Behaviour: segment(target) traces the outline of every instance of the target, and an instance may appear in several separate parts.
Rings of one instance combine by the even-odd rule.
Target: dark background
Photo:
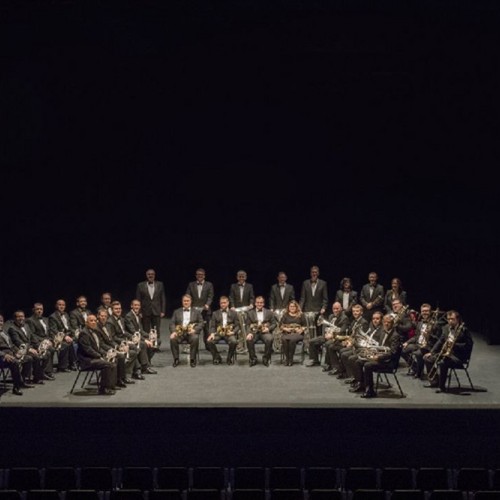
[[[498,274],[498,183],[493,179],[498,161],[499,15],[498,1],[330,1],[149,1],[105,2],[2,2],[0,99],[3,128],[1,154],[2,217],[1,308],[8,318],[17,307],[29,312],[34,301],[43,301],[49,314],[57,297],[65,298],[71,309],[78,294],[85,294],[94,308],[103,290],[128,303],[147,268],[153,267],[167,288],[169,315],[178,303],[197,266],[205,267],[218,295],[227,293],[238,269],[245,269],[257,293],[267,294],[279,270],[285,270],[298,293],[311,265],[320,265],[321,277],[328,281],[331,299],[342,276],[351,276],[358,291],[374,269],[387,289],[393,276],[401,277],[412,308],[427,300],[434,306],[459,309],[470,326],[498,342],[493,316]]]

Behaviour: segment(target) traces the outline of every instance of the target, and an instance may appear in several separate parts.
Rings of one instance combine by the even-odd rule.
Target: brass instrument
[[[56,351],[59,351],[61,348],[65,337],[65,333],[61,331],[58,332],[54,334],[53,344]]]
[[[278,328],[276,328],[273,333],[273,351],[279,353],[277,352],[281,352],[281,335]],[[286,310],[287,309],[275,309],[273,313],[278,323],[280,322]]]
[[[226,326],[220,325],[218,326],[216,331],[218,335],[222,337],[227,336],[234,335],[233,326],[233,324],[226,324]]]
[[[181,336],[187,333],[187,334],[192,333],[194,332],[194,328],[196,324],[197,323],[188,323],[190,324],[184,325],[180,324],[175,326],[175,328],[174,332],[179,336]]]
[[[249,328],[249,333],[253,334],[262,333],[264,329],[269,327],[269,322],[263,322],[261,323],[252,323]]]
[[[461,333],[465,327],[465,323],[462,322],[458,327],[453,335],[451,335],[451,329],[447,339],[442,346],[441,350],[437,356],[431,369],[428,373],[428,380],[431,381],[435,379],[437,372],[439,364],[445,357],[449,357],[452,353],[455,344]]]
[[[325,330],[325,334],[332,334],[332,338],[336,340],[343,341],[349,339],[351,335],[337,335],[341,330],[341,328],[337,326],[332,322],[330,322],[323,317],[324,316],[319,316],[317,321],[317,325],[319,326],[323,325],[327,327]]]
[[[368,333],[369,329],[364,332],[360,329],[354,333],[354,344],[355,348],[360,349],[377,346],[378,342],[374,339],[370,337]]]
[[[156,328],[157,327],[152,327],[149,333],[149,337],[148,340],[152,343],[152,347],[155,349],[159,348],[158,347],[158,334]]]
[[[398,324],[402,319],[405,315],[409,307],[408,305],[405,305],[401,307],[401,309],[396,313],[394,313],[394,312],[390,314],[394,321],[394,327],[398,325]]]
[[[125,353],[125,358],[127,361],[130,357],[129,350],[129,346],[127,341],[123,339],[117,349],[119,353],[120,352]]]
[[[391,348],[387,346],[373,345],[368,347],[362,347],[358,352],[358,358],[362,360],[370,360],[382,354],[387,354],[391,352]]]
[[[28,351],[28,347],[26,344],[22,343],[19,347],[15,355],[19,364],[22,364],[26,355]]]
[[[298,334],[296,333],[302,334],[305,327],[302,325],[298,323],[288,323],[290,324],[285,324],[281,325],[280,330],[281,328],[282,333],[291,334]]]
[[[48,356],[49,355],[49,351],[52,346],[52,343],[50,339],[43,339],[39,344],[37,351],[40,358],[44,358]]]
[[[111,348],[107,350],[106,356],[105,360],[112,363],[117,361],[116,360],[118,353],[116,349],[112,348]],[[127,352],[128,354],[128,349]]]
[[[141,335],[139,331],[137,331],[132,334],[132,338],[131,340],[132,342],[136,347],[138,350],[140,346],[141,336]]]

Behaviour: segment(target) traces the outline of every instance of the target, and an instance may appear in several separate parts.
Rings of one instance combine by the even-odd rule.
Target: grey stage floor
[[[7,386],[0,398],[0,406],[19,407],[25,406],[40,407],[176,407],[195,408],[223,407],[346,408],[441,408],[445,407],[469,409],[475,408],[490,409],[500,409],[500,383],[498,379],[500,354],[500,345],[488,345],[482,336],[474,334],[475,343],[469,370],[475,390],[452,391],[448,394],[436,394],[433,389],[424,388],[424,381],[414,379],[405,375],[408,368],[402,362],[398,377],[406,397],[401,399],[397,386],[387,389],[380,388],[378,398],[366,400],[348,391],[348,387],[343,381],[327,375],[318,366],[310,368],[300,364],[300,355],[296,353],[296,364],[290,368],[280,364],[279,355],[274,355],[271,367],[264,367],[261,362],[262,346],[258,345],[259,365],[249,368],[248,355],[239,355],[236,365],[212,365],[210,354],[202,347],[200,354],[200,363],[195,369],[189,366],[187,353],[181,354],[181,363],[177,368],[172,368],[172,357],[168,345],[166,323],[162,327],[162,351],[153,357],[153,366],[158,373],[116,392],[114,396],[100,396],[92,385],[87,389],[81,389],[79,384],[72,395],[70,391],[76,376],[76,372],[56,374],[56,381],[49,381],[32,389],[25,389],[22,397],[13,395]],[[463,388],[469,386],[464,372],[460,370],[459,375]],[[224,345],[218,347],[222,350],[227,349]],[[452,386],[457,385],[453,379]]]

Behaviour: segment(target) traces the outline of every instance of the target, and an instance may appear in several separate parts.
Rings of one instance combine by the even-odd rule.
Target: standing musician
[[[246,353],[245,343],[246,331],[246,325],[247,321],[246,317],[247,311],[254,307],[255,298],[253,285],[247,282],[247,273],[243,270],[239,270],[236,276],[237,282],[232,284],[231,283],[229,298],[230,304],[230,308],[238,313],[239,327],[237,353]]]
[[[182,298],[182,307],[175,310],[169,323],[170,335],[170,347],[174,359],[173,363],[173,367],[177,367],[180,363],[179,358],[179,344],[184,341],[188,342],[190,347],[190,366],[194,368],[197,363],[197,358],[199,346],[199,337],[203,329],[203,320],[202,313],[196,308],[192,307],[192,296],[186,293]]]
[[[76,370],[76,342],[75,333],[71,327],[69,315],[66,311],[66,303],[63,299],[56,300],[55,311],[49,317],[48,322],[50,335],[57,353],[58,359],[58,372],[67,372]],[[61,334],[63,335],[62,341],[58,341]]]
[[[408,305],[407,296],[407,292],[403,288],[401,280],[396,277],[391,280],[391,288],[386,292],[384,300],[384,309],[385,313],[390,313],[394,312],[392,305],[394,299],[399,299],[403,305]]]
[[[328,295],[327,282],[319,278],[320,272],[319,267],[315,265],[310,268],[310,278],[302,282],[299,306],[306,319],[307,325],[307,330],[304,336],[305,350],[308,351],[310,339],[316,337],[318,332],[317,325],[318,316],[325,314],[328,306]]]
[[[423,358],[425,354],[429,353],[439,338],[441,333],[441,327],[438,320],[439,310],[431,311],[431,305],[427,303],[423,303],[420,308],[420,316],[415,327],[415,335],[403,343],[402,356],[408,365],[409,369],[407,373],[415,378],[421,378],[424,367],[424,362]]]
[[[329,347],[336,342],[337,335],[345,335],[349,327],[350,322],[349,318],[344,311],[340,302],[334,302],[332,305],[332,313],[327,320],[330,325],[324,327],[324,334],[310,340],[309,347],[309,362],[306,366],[310,367],[320,364],[319,357],[320,351],[323,347],[325,351],[325,366],[322,371],[330,371],[332,368],[332,363],[330,359],[332,351],[330,351]]]
[[[106,352],[100,344],[99,335],[97,328],[97,319],[95,315],[91,314],[87,317],[86,325],[79,334],[77,342],[77,354],[81,369],[96,369],[100,370],[101,374],[99,378],[99,394],[104,395],[111,395],[115,394],[114,388],[117,378],[117,369],[116,364],[111,361],[106,360]]]
[[[264,355],[262,361],[265,366],[269,366],[271,358],[273,346],[273,332],[277,325],[275,316],[271,310],[264,307],[265,301],[263,296],[257,296],[255,300],[255,308],[247,312],[247,328],[246,343],[249,354],[249,364],[251,368],[257,364],[257,358],[255,348],[255,342],[259,340],[263,341],[265,345]]]
[[[156,273],[154,269],[148,269],[146,272],[146,280],[138,283],[136,289],[136,294],[135,298],[140,301],[142,308],[144,330],[148,332],[154,327],[160,336],[161,319],[165,316],[166,306],[166,299],[165,290],[163,282],[156,280]]]
[[[352,319],[352,307],[358,303],[358,292],[353,289],[352,280],[348,277],[344,277],[340,283],[340,288],[336,291],[335,302],[340,302],[345,313]]]
[[[450,310],[446,313],[447,325],[443,327],[441,336],[430,352],[424,355],[424,361],[427,371],[429,379],[429,383],[424,387],[438,387],[437,393],[446,392],[446,384],[449,368],[460,367],[467,362],[470,357],[473,346],[473,340],[470,332],[463,321],[458,311]]]
[[[206,272],[202,267],[195,270],[195,281],[191,281],[188,285],[185,293],[191,296],[192,300],[192,306],[201,312],[203,320],[203,340],[206,348],[206,341],[208,334],[208,329],[212,313],[212,304],[214,297],[214,287],[212,283],[206,280]]]
[[[284,271],[280,271],[277,276],[277,283],[273,284],[271,287],[269,295],[269,307],[271,311],[283,311],[291,300],[295,300],[295,290],[293,286],[287,282],[287,275]]]
[[[382,319],[383,329],[381,333],[381,339],[379,345],[382,348],[386,348],[386,352],[381,352],[378,354],[373,354],[369,356],[367,361],[363,364],[363,383],[366,388],[364,393],[360,396],[363,398],[373,398],[377,395],[374,389],[374,385],[373,374],[380,368],[384,368],[399,361],[402,345],[400,336],[394,327],[394,320],[392,316],[385,314]]]
[[[348,328],[344,331],[342,335],[338,334],[332,343],[328,345],[327,352],[330,365],[324,368],[325,372],[329,369],[329,375],[334,375],[339,379],[345,379],[348,375],[345,363],[347,359],[353,352],[357,336],[362,331],[368,327],[368,322],[363,316],[363,309],[361,305],[357,304],[352,307],[353,318],[348,324]]]
[[[383,306],[385,295],[383,286],[378,283],[378,274],[372,271],[368,275],[368,282],[362,287],[360,295],[360,302],[364,309],[364,315],[367,320],[370,320],[374,311],[379,311],[383,312]]]
[[[216,343],[222,340],[228,344],[227,365],[234,364],[234,356],[238,342],[237,338],[240,330],[240,321],[237,312],[229,308],[230,301],[228,296],[220,296],[219,303],[220,308],[213,313],[209,327],[209,335],[207,338],[207,346],[213,357],[213,364],[217,365],[221,363],[221,357],[218,351]]]
[[[304,341],[304,333],[307,327],[307,322],[299,304],[296,300],[289,301],[289,303],[279,323],[279,327],[281,335],[282,355],[284,360],[285,366],[292,366],[297,343],[300,341]]]

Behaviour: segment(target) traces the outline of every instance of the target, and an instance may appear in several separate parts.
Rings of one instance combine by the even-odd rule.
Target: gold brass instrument
[[[456,330],[452,336],[450,331],[447,339],[444,343],[441,350],[437,356],[431,369],[428,373],[428,380],[431,381],[435,379],[437,372],[439,364],[445,357],[449,357],[452,353],[455,344],[461,333],[465,327],[465,323],[461,323]]]
[[[282,333],[291,334],[302,334],[305,328],[304,326],[298,323],[290,323],[288,324],[282,324],[280,328]]]
[[[186,334],[193,333],[196,323],[188,323],[190,324],[184,325],[180,324],[175,326],[175,328],[174,332],[179,336]]]
[[[49,355],[49,351],[53,344],[52,343],[50,339],[43,339],[39,344],[37,351],[40,358],[44,358],[48,356]]]
[[[391,315],[394,321],[394,327],[398,325],[398,324],[403,318],[406,314],[407,311],[409,307],[408,305],[405,305],[401,307],[401,309],[396,313],[391,313]]]
[[[28,348],[26,344],[22,343],[19,347],[15,355],[19,364],[22,364],[26,355],[28,351]]]
[[[221,336],[221,337],[234,335],[233,326],[233,324],[226,324],[225,326],[221,325],[218,326],[216,331],[217,335]]]
[[[260,323],[252,323],[249,328],[249,333],[253,334],[262,333],[264,329],[265,328],[269,328],[269,322],[264,322]]]
[[[53,344],[56,351],[59,351],[61,348],[65,337],[65,333],[61,331],[58,332],[54,334]]]

